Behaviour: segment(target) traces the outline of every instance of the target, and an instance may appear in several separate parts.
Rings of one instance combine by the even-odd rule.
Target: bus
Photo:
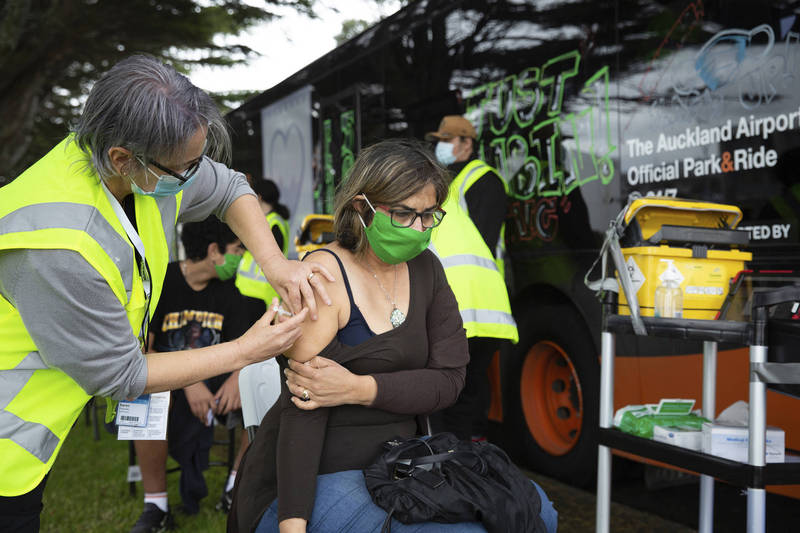
[[[296,221],[309,212],[330,213],[335,185],[344,179],[360,148],[387,137],[423,138],[445,115],[462,114],[472,121],[478,133],[478,156],[496,168],[507,183],[510,200],[505,237],[510,261],[509,290],[521,340],[495,361],[491,415],[519,446],[518,453],[533,470],[579,485],[589,484],[595,474],[598,425],[600,303],[583,282],[610,222],[631,198],[652,196],[689,198],[739,206],[745,216],[740,226],[751,233],[752,268],[789,269],[798,259],[800,196],[800,0],[418,0],[356,36],[227,115],[234,134],[234,164],[238,169],[277,180]],[[620,336],[617,345],[615,407],[657,402],[662,398],[694,398],[701,405],[702,346],[684,341]],[[717,411],[748,396],[748,348],[720,345],[716,400]],[[800,397],[772,389],[768,393],[768,424],[785,429],[787,451],[800,450]],[[775,490],[800,498],[798,486],[786,486]]]

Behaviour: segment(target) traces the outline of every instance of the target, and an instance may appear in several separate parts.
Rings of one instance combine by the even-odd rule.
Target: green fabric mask
[[[367,200],[368,204],[374,213],[373,221],[368,227],[361,218],[369,244],[378,258],[389,264],[398,264],[414,258],[427,248],[431,238],[432,230],[428,228],[421,232],[409,227],[408,228],[396,227],[391,223],[391,217],[381,212],[376,211]]]
[[[235,276],[242,257],[240,255],[224,253],[225,262],[221,265],[215,265],[215,269],[220,280],[225,281],[231,279]]]

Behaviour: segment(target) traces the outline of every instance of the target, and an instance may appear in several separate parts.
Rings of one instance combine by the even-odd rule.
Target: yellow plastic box
[[[295,248],[300,260],[309,252],[320,248],[333,241],[335,237],[334,232],[333,215],[312,213],[305,217],[299,229],[299,235],[295,237]]]
[[[678,199],[642,198],[633,202],[625,215],[626,229],[621,248],[633,283],[642,316],[654,316],[655,291],[660,282],[659,276],[666,270],[670,260],[682,275],[680,285],[683,297],[683,319],[715,319],[728,293],[730,279],[743,269],[745,262],[752,259],[751,253],[733,249],[708,249],[707,243],[714,240],[717,247],[734,247],[723,243],[733,236],[732,242],[743,242],[732,230],[743,217],[739,208],[734,206]],[[619,288],[619,314],[628,315],[629,309],[624,292]],[[701,228],[697,237],[706,241],[690,247],[695,243],[687,242],[693,235],[693,228]],[[664,242],[676,237],[683,246],[675,246]]]

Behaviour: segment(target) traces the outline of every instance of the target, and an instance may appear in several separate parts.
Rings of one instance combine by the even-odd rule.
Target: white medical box
[[[666,427],[655,425],[653,431],[653,440],[697,451],[702,451],[702,431],[696,429],[676,427]]]
[[[704,423],[702,433],[702,452],[744,463],[748,462],[748,448],[749,444],[748,427],[719,424]],[[785,461],[785,434],[782,429],[768,426],[766,434],[766,463],[781,463]]]

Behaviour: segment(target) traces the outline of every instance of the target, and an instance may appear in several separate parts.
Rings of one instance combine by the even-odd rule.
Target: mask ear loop
[[[136,158],[139,163],[141,164],[145,171],[145,181],[146,185],[149,185],[149,176],[151,172],[152,174],[152,170],[150,170],[148,166],[142,159],[137,156]]]
[[[367,204],[373,212],[374,213],[376,213],[376,211],[364,193],[362,191],[361,195],[364,196],[364,200],[365,200]],[[357,216],[358,216],[361,222],[363,227],[366,229],[367,226],[364,221],[359,211],[356,209]]]
[[[373,212],[374,214],[376,211],[374,207],[373,207],[371,203],[363,192],[362,191],[362,196],[364,196],[364,200],[368,203],[367,204]]]

